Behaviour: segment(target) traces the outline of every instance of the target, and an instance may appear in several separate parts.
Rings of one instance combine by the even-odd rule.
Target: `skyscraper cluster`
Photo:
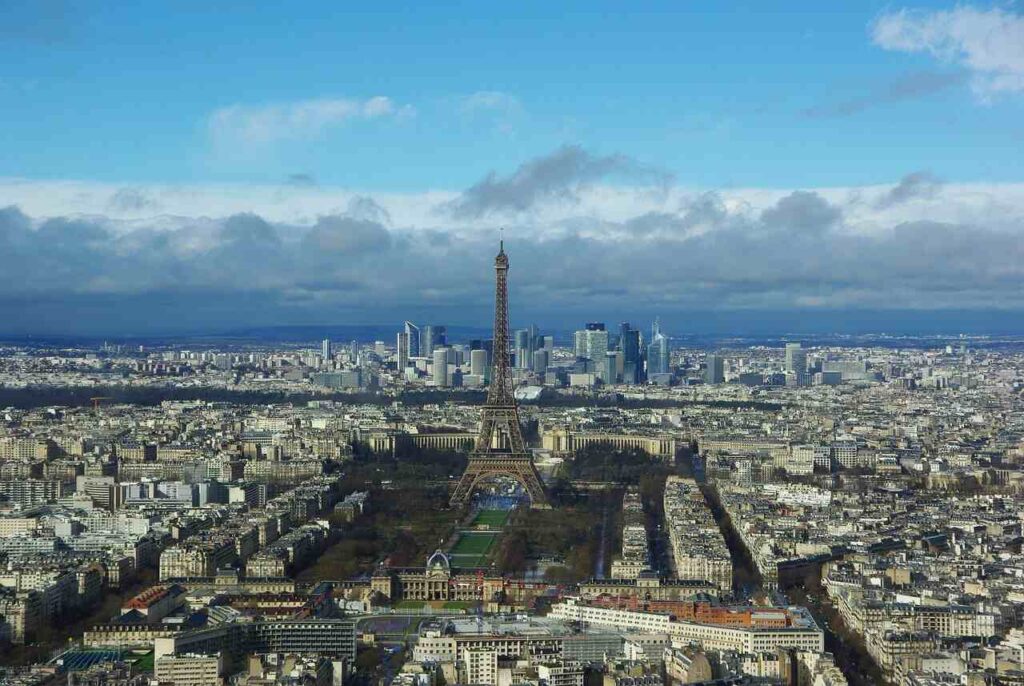
[[[651,339],[645,343],[641,332],[626,321],[620,324],[617,337],[613,338],[603,322],[588,322],[585,328],[574,333],[574,354],[583,371],[592,372],[605,384],[617,383],[636,384],[648,379],[653,375],[671,373],[671,348],[669,340],[660,330],[660,324],[656,321],[652,329]]]
[[[462,384],[482,385],[489,379],[493,348],[493,341],[489,339],[472,339],[465,343],[454,344],[449,340],[447,326],[438,324],[425,325],[421,328],[410,321],[404,321],[403,330],[396,334],[395,359],[398,371],[405,375],[407,379],[414,379],[425,374],[432,386],[443,387]],[[517,367],[544,372],[553,346],[553,337],[538,335],[536,325],[529,329],[517,331],[515,340]]]
[[[549,364],[553,345],[553,336],[541,336],[536,325],[532,325],[527,329],[519,329],[514,332],[513,349],[516,369],[528,369],[539,374],[543,374]]]
[[[409,366],[411,359],[421,357],[431,359],[436,348],[444,348],[447,344],[447,327],[442,325],[427,325],[422,330],[410,321],[405,321],[403,330],[397,334],[396,347],[399,368],[403,369]]]

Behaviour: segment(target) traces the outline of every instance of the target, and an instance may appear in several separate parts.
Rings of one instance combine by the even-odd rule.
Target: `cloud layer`
[[[927,53],[946,63],[962,66],[971,73],[973,89],[984,100],[1002,93],[1024,93],[1024,16],[998,7],[980,9],[967,5],[962,5],[950,10],[934,11],[915,11],[905,9],[881,14],[871,28],[872,40],[881,47],[890,50],[912,53]]]
[[[487,322],[492,262],[498,227],[503,226],[513,265],[513,294],[518,312],[560,317],[627,316],[639,310],[669,315],[694,309],[879,308],[1024,308],[1024,187],[945,185],[926,171],[912,172],[894,184],[860,188],[714,191],[681,188],[627,157],[564,147],[505,174],[494,172],[461,193],[365,196],[342,190],[284,183],[275,188],[219,188],[116,187],[0,182],[0,253],[7,258],[0,273],[0,313],[9,332],[81,326],[85,318],[106,329],[220,328],[290,322],[370,321],[432,313],[469,323]],[[611,183],[617,175],[654,181]],[[57,212],[40,211],[49,202]]]
[[[210,134],[215,141],[231,140],[252,144],[265,144],[283,140],[316,137],[329,128],[354,120],[366,120],[392,116],[407,109],[398,107],[389,97],[375,96],[367,99],[335,98],[314,99],[278,104],[252,105],[235,104],[217,109],[210,114],[207,124]]]
[[[578,146],[565,146],[548,155],[531,160],[521,165],[512,173],[504,177],[493,171],[458,197],[444,207],[445,211],[458,218],[478,218],[497,212],[524,212],[544,202],[577,203],[581,194],[591,183],[617,176],[625,176],[635,179],[651,179],[666,183],[670,177],[667,173],[643,166],[623,155],[596,156]]]

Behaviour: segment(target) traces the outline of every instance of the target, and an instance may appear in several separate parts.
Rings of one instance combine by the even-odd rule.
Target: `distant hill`
[[[393,324],[379,325],[330,325],[326,326],[314,325],[292,326],[250,327],[231,330],[221,334],[225,338],[289,342],[315,341],[328,338],[334,341],[348,341],[355,340],[362,343],[380,340],[393,344],[396,334],[402,330],[402,321]],[[477,338],[490,338],[491,330],[486,327],[447,325],[448,339],[453,342],[459,342]],[[428,323],[416,323],[421,329]]]

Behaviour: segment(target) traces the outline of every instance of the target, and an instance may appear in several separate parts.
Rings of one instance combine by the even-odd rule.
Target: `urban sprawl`
[[[496,355],[491,339],[451,340],[444,327],[404,323],[391,341],[196,346],[108,343],[77,347],[7,345],[0,352],[0,581],[0,682],[9,684],[158,685],[519,684],[637,686],[680,684],[1024,684],[1024,351],[976,338],[935,339],[934,345],[725,345],[713,350],[682,346],[667,331],[587,322],[572,337],[547,335],[535,327],[510,331],[508,358],[522,432],[547,497],[532,502],[514,473],[478,484],[467,504],[450,500],[468,463],[491,456],[477,440]]]

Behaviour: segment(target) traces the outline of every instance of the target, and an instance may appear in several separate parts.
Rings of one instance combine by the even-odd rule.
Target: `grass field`
[[[487,554],[495,543],[498,537],[497,533],[462,532],[450,552],[450,557],[454,566],[458,568],[473,568],[483,566],[486,560]]]
[[[396,609],[414,609],[418,610],[423,608],[427,605],[424,601],[410,600],[403,600],[394,605]]]
[[[503,527],[507,522],[509,515],[509,510],[480,510],[471,522],[471,526],[484,526],[498,528]]]
[[[477,603],[469,601],[448,601],[443,604],[444,609],[464,610],[473,609],[476,607]]]

